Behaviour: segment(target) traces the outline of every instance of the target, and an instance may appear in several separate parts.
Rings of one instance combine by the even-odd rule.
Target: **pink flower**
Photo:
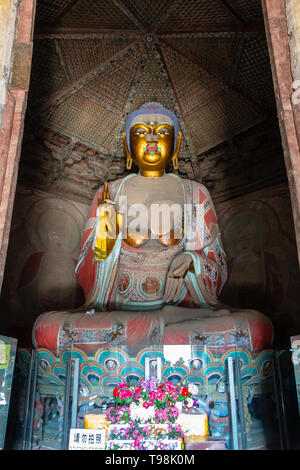
[[[156,422],[165,421],[168,419],[165,410],[161,409],[155,409],[156,421]]]
[[[136,448],[140,448],[140,441],[142,438],[142,436],[140,435],[136,437],[134,441],[134,445]]]
[[[144,431],[148,436],[150,433],[150,428],[149,427],[145,427],[144,430]]]
[[[161,401],[163,400],[165,396],[163,391],[162,390],[158,390],[155,394],[155,398]]]
[[[169,394],[173,393],[175,390],[175,386],[170,382],[166,382],[165,386],[166,390]]]
[[[120,389],[119,394],[119,398],[122,399],[126,399],[130,397],[133,397],[133,392],[129,390],[126,390]]]

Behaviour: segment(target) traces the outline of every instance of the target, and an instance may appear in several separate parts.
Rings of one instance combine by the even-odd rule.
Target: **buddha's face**
[[[257,233],[256,232],[256,228],[253,224],[248,224],[240,230],[236,236],[234,238],[235,243],[237,251],[240,254],[246,251],[255,251]]]
[[[172,125],[164,123],[150,122],[145,123],[141,122],[134,125],[130,131],[130,151],[132,158],[139,167],[141,171],[160,171],[165,169],[173,155],[174,151],[174,128]]]
[[[67,250],[70,245],[71,239],[71,234],[69,230],[65,227],[60,225],[55,225],[51,226],[47,233],[47,246],[48,250],[57,250],[62,251]]]

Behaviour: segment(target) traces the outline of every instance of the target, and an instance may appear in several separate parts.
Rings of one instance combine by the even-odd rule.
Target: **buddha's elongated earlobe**
[[[179,168],[178,163],[178,156],[176,155],[175,157],[175,154],[172,158],[173,169],[176,170],[180,169]]]
[[[126,139],[126,135],[124,131],[122,135],[123,136],[123,140],[125,149],[126,157],[126,169],[130,170],[132,166],[132,162],[133,160],[129,152]]]
[[[127,156],[126,165],[126,169],[130,170],[132,166],[132,157],[131,159],[130,154],[128,158]]]
[[[179,166],[178,165],[178,155],[180,147],[182,135],[182,134],[179,130],[178,135],[176,148],[174,154],[172,158],[173,168],[174,170],[178,170]]]

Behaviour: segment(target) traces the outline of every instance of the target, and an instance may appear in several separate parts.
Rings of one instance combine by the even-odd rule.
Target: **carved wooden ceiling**
[[[121,135],[127,115],[145,102],[158,101],[178,115],[183,136],[180,157],[182,175],[201,180],[211,167],[212,155],[215,162],[221,151],[223,163],[231,158],[235,151],[228,155],[243,135],[276,133],[276,111],[271,72],[260,0],[86,0],[37,0],[33,61],[24,139],[23,176],[35,167],[55,182],[64,177],[75,186],[88,185],[87,198],[96,182],[117,177],[125,173],[125,161]],[[33,162],[32,154],[40,151],[41,158]],[[72,167],[72,176],[67,171]]]

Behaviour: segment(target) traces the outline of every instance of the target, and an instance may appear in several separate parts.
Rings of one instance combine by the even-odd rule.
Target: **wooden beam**
[[[189,35],[196,33],[219,33],[223,32],[240,33],[260,33],[265,32],[264,23],[259,21],[260,22],[256,22],[245,24],[240,24],[236,23],[228,24],[206,25],[200,25],[196,27],[190,28],[176,28],[176,32],[174,29],[161,29],[157,28],[155,31],[156,36],[170,34],[174,35],[183,34]]]
[[[226,12],[228,14],[233,18],[233,20],[239,23],[245,23],[245,21],[239,16],[231,5],[229,5],[227,0],[219,0],[220,5]]]
[[[196,28],[177,28],[175,32],[174,29],[159,29],[159,27],[155,28],[152,32],[158,37],[166,35],[171,35],[175,37],[179,35],[183,37],[191,34],[212,33],[247,33],[261,33],[265,32],[264,23],[262,22],[253,22],[255,23],[241,24],[236,23],[216,25],[200,25]],[[77,35],[79,36],[100,35],[105,36],[118,35],[122,36],[133,35],[143,37],[146,33],[143,31],[138,31],[134,29],[125,29],[127,30],[81,27],[48,27],[37,26],[35,30],[35,39],[47,36],[47,37],[60,38],[71,35],[73,36]]]
[[[293,91],[293,79],[291,70],[290,49],[290,38],[288,32],[285,0],[262,0],[262,5],[266,29],[266,33],[272,71],[278,118],[283,148],[285,163],[289,185],[294,222],[297,247],[298,251],[298,259],[300,264],[300,145],[297,133],[297,119],[295,119],[294,109],[298,104],[294,105],[291,98]]]
[[[85,28],[63,27],[36,27],[34,35],[34,40],[45,39],[59,39],[80,38],[99,37],[108,39],[121,37],[124,38],[132,37],[133,38],[142,38],[145,34],[133,29],[131,30],[106,29],[96,28]]]
[[[139,19],[136,16],[133,12],[128,5],[126,5],[120,0],[112,0],[116,7],[120,9],[125,15],[137,28],[145,33],[147,32],[147,28],[145,24]]]

